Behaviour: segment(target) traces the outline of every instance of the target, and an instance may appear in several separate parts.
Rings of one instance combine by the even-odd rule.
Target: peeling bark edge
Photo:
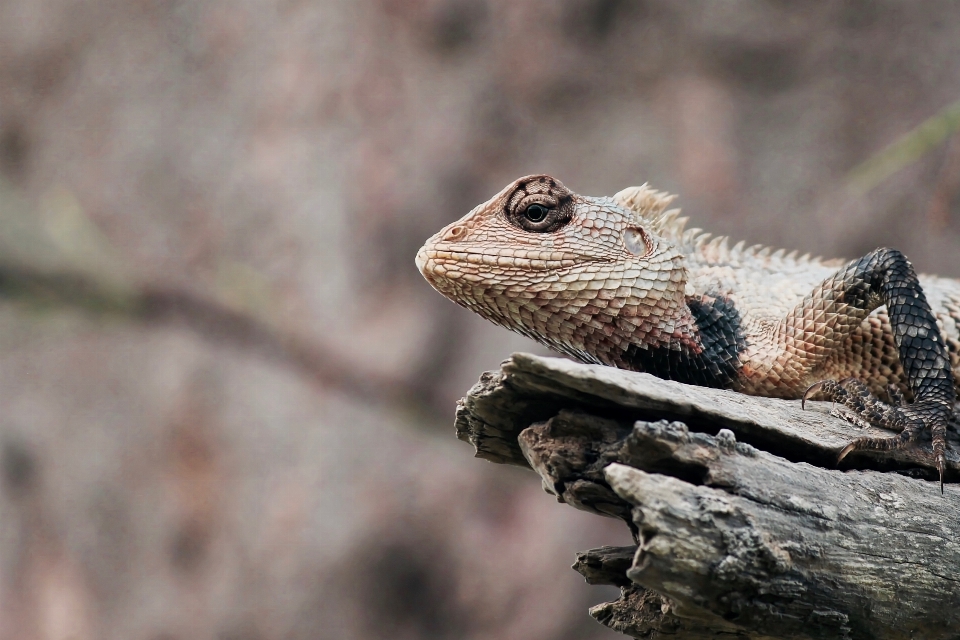
[[[807,410],[801,409],[800,402],[753,396],[662,380],[650,375],[603,366],[580,364],[561,358],[516,353],[502,363],[500,372],[484,372],[479,380],[458,403],[455,422],[458,438],[475,446],[476,456],[493,462],[528,467],[515,437],[532,423],[549,419],[562,409],[582,409],[599,416],[631,420],[680,419],[692,429],[714,434],[722,428],[731,430],[738,440],[796,462],[805,462],[833,470],[839,452],[854,436],[888,437],[892,432],[872,427],[856,431],[852,425],[830,415],[831,403],[807,402]],[[919,450],[899,451],[881,459],[867,452],[854,452],[842,462],[840,469],[893,470],[932,480],[937,479],[934,463]],[[960,435],[952,431],[948,433],[946,482],[960,482]]]
[[[960,564],[960,487],[948,485],[942,498],[934,483],[892,473],[835,470],[824,464],[851,435],[852,426],[823,413],[801,412],[797,403],[744,396],[661,381],[649,376],[516,353],[498,373],[486,374],[457,408],[458,437],[476,445],[478,458],[530,467],[540,475],[545,489],[562,502],[593,513],[622,519],[634,534],[639,547],[606,547],[580,553],[574,566],[591,583],[621,586],[621,599],[593,607],[589,613],[604,625],[636,638],[676,637],[693,638],[960,638],[960,581],[955,574]],[[732,428],[777,452],[790,451],[792,460],[740,441]],[[905,456],[898,463],[906,467],[919,461]]]

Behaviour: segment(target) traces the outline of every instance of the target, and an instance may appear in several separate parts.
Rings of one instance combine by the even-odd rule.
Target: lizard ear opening
[[[647,255],[650,249],[650,243],[644,231],[638,227],[629,227],[624,230],[623,239],[624,245],[628,252],[636,256],[642,257]]]

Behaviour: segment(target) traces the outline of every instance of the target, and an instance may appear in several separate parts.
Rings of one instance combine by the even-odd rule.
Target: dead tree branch
[[[636,638],[675,636],[687,638],[956,638],[960,623],[960,520],[960,487],[952,484],[941,497],[930,462],[921,452],[904,453],[889,463],[864,453],[840,470],[834,466],[837,453],[856,428],[828,415],[829,405],[817,403],[815,411],[801,411],[799,402],[772,400],[666,382],[651,376],[516,353],[498,372],[485,374],[458,407],[458,436],[476,445],[478,458],[531,467],[559,501],[595,514],[620,518],[630,527],[638,547],[604,547],[578,554],[574,567],[591,583],[621,586],[621,600],[593,607],[590,614],[605,625]],[[951,433],[950,479],[960,479],[957,436]]]

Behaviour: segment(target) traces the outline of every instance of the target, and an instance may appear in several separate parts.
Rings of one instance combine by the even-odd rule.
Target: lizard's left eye
[[[524,216],[531,222],[536,223],[540,223],[547,217],[549,210],[541,204],[532,204],[525,209]]]
[[[504,212],[508,221],[515,226],[527,232],[540,233],[551,233],[557,231],[569,222],[573,213],[573,204],[569,197],[557,197],[551,194],[528,194],[524,193],[518,201],[508,202]]]

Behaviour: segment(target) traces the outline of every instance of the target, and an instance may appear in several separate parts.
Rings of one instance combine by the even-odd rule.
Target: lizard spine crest
[[[758,244],[747,247],[742,240],[730,248],[728,236],[714,235],[699,228],[685,229],[689,218],[681,215],[681,208],[667,209],[677,196],[665,191],[658,191],[645,182],[643,185],[626,188],[615,194],[612,199],[625,208],[635,213],[637,217],[637,223],[649,225],[652,230],[674,241],[690,253],[697,252],[710,262],[730,262],[737,263],[754,260],[801,263],[817,266],[838,266],[844,263],[842,259],[824,260],[821,256],[813,257],[808,253],[798,257],[798,250],[787,253],[785,249]]]

